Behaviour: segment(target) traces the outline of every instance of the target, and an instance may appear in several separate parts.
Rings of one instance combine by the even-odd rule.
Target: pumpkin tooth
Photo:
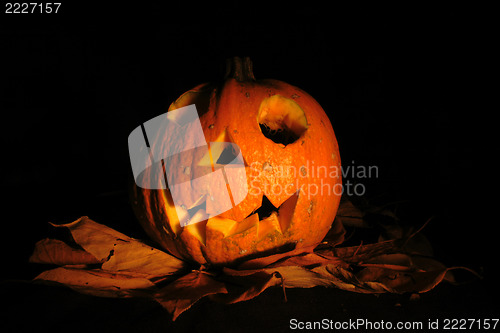
[[[226,127],[218,136],[215,140],[209,143],[209,149],[210,157],[212,162],[212,166],[215,166],[215,164],[221,164],[219,161],[220,157],[225,153],[234,149],[234,141],[231,136],[227,131]],[[227,164],[229,163],[221,163],[223,164]]]
[[[207,229],[208,229],[222,233],[223,237],[225,238],[240,234],[252,228],[256,227],[259,222],[259,217],[257,213],[250,216],[239,222],[231,219],[217,216],[210,218],[207,223]]]
[[[258,225],[258,214],[254,214],[240,222],[227,218],[217,217],[213,217],[208,220],[206,227],[206,232],[207,244],[204,249],[209,260],[214,264],[225,264],[231,262],[234,258],[235,252],[239,257],[244,256],[247,252],[252,251],[252,247],[255,243]]]
[[[175,211],[176,211],[177,216],[178,220],[174,222],[176,223],[174,224],[179,224],[179,226],[181,226],[185,224],[188,221],[189,217],[189,212],[185,209],[181,207],[176,207]]]
[[[163,195],[163,201],[166,208],[165,210],[166,212],[168,222],[172,231],[177,235],[181,232],[181,225],[185,224],[189,217],[189,212],[181,207],[175,207],[171,194],[168,190],[162,191]]]
[[[284,232],[290,227],[297,203],[299,195],[299,191],[298,191],[289,198],[280,206],[278,214],[278,217],[280,225],[281,231]]]
[[[246,231],[251,229],[255,227],[259,224],[259,217],[257,213],[255,213],[246,218],[240,222],[237,222],[226,237],[228,237],[243,233]]]
[[[200,223],[198,222],[206,221],[209,217],[205,210],[206,209],[200,208],[202,209],[199,209],[189,218],[188,225],[192,225]],[[193,223],[189,223],[192,221],[197,221]]]
[[[198,223],[188,224],[188,225],[184,227],[183,233],[187,233],[193,236],[199,240],[205,247],[206,243],[206,221],[208,217],[206,213],[202,208],[195,213],[191,219],[195,219],[198,221],[203,221]]]
[[[278,215],[276,212],[272,212],[270,216],[264,219],[258,223],[257,239],[260,240],[264,239],[268,235],[272,237],[272,235],[276,236],[278,234],[282,234],[280,224],[278,217]]]
[[[189,258],[191,258],[197,262],[201,264],[205,264],[206,260],[204,256],[203,250],[206,246],[206,227],[207,221],[203,221],[195,224],[191,224],[183,228],[179,236],[179,237],[182,242],[184,250]]]
[[[212,160],[211,155],[209,149],[207,149],[207,150],[197,164],[197,166],[202,167],[208,167],[212,168]]]
[[[236,224],[236,221],[230,219],[217,216],[216,216],[209,218],[206,228],[212,230],[210,231],[219,232],[223,235],[224,238],[228,236]]]

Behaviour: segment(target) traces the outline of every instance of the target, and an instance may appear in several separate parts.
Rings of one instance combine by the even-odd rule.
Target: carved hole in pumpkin
[[[216,162],[216,164],[221,164],[226,165],[231,163],[236,159],[238,158],[238,152],[235,151],[235,147],[231,144],[227,144],[221,154],[218,158]]]
[[[263,220],[263,219],[268,217],[274,212],[278,212],[278,209],[272,204],[268,198],[264,195],[263,197],[261,206],[252,213],[258,213],[259,219],[259,220]]]
[[[206,210],[206,201],[204,197],[201,198],[199,205],[197,201],[191,208],[187,209],[188,214],[189,218],[188,219],[192,218],[199,210],[202,210],[204,213]]]
[[[290,225],[295,209],[298,200],[299,190],[284,201],[279,207],[275,207],[265,195],[263,195],[262,202],[261,206],[249,215],[251,216],[257,212],[259,221],[262,221],[269,217],[273,214],[277,214],[278,219],[280,226],[281,232],[286,231]]]
[[[274,95],[263,100],[260,105],[257,120],[264,136],[276,143],[287,145],[297,141],[304,133],[308,127],[307,119],[303,110],[296,102],[280,95]]]

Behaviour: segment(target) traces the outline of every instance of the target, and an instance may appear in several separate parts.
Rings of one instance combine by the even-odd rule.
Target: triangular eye
[[[244,162],[239,146],[233,143],[229,142],[210,142],[210,152],[214,162],[214,168],[216,169],[221,166],[230,165],[238,166],[244,165]]]
[[[215,141],[209,142],[208,151],[200,160],[198,163],[199,166],[211,166],[214,170],[227,165],[233,165],[237,166],[246,165],[246,163],[242,155],[240,147],[236,144],[234,142],[229,134],[228,134],[226,129],[219,135]]]
[[[216,162],[216,164],[224,164],[224,165],[232,163],[234,160],[238,158],[238,152],[234,151],[236,150],[233,144],[228,144],[224,149],[219,157]]]

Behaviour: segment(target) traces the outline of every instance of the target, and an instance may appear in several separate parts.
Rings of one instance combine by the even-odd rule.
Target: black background
[[[487,178],[480,175],[476,149],[479,124],[473,121],[477,112],[475,102],[484,71],[480,23],[484,12],[465,8],[342,8],[313,4],[284,3],[277,5],[244,2],[222,6],[210,4],[167,5],[123,4],[114,6],[62,4],[58,14],[2,14],[0,18],[0,109],[2,116],[3,221],[2,230],[2,300],[10,305],[4,323],[18,329],[35,326],[65,329],[73,321],[81,323],[76,329],[151,331],[164,328],[200,330],[206,327],[238,331],[250,322],[257,329],[287,330],[289,318],[307,320],[370,317],[379,320],[418,318],[425,321],[439,316],[485,318],[499,312],[491,292],[494,248],[489,230],[492,221],[478,218],[482,199],[477,186]],[[134,237],[144,237],[128,205],[128,189],[131,173],[127,143],[128,134],[141,123],[163,112],[183,92],[201,83],[222,77],[227,56],[251,56],[256,78],[275,78],[300,87],[317,99],[329,116],[338,139],[343,165],[377,165],[379,178],[360,181],[366,185],[366,196],[382,203],[404,200],[399,210],[407,223],[418,227],[431,217],[435,218],[423,231],[435,248],[436,257],[449,266],[466,266],[484,274],[484,280],[473,280],[464,286],[441,285],[412,303],[406,296],[386,295],[379,297],[322,289],[288,291],[288,304],[277,290],[269,290],[255,300],[229,307],[202,301],[172,324],[159,305],[141,300],[111,300],[85,296],[60,288],[34,286],[21,282],[32,279],[41,268],[26,263],[36,241],[47,236],[48,222],[65,223],[84,215]]]

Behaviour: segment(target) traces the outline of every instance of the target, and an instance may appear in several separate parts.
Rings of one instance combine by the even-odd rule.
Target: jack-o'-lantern
[[[239,147],[246,176],[238,178],[238,182],[245,182],[246,196],[232,208],[217,215],[208,216],[206,211],[217,202],[225,189],[208,183],[183,198],[183,205],[174,205],[171,189],[149,189],[133,185],[132,204],[140,222],[150,237],[175,256],[204,265],[219,265],[230,266],[242,260],[307,246],[312,246],[321,242],[333,223],[341,196],[340,158],[337,141],[329,119],[317,101],[304,91],[287,83],[271,79],[255,80],[250,59],[233,58],[228,63],[226,78],[222,84],[202,84],[183,94],[170,106],[169,111],[195,104],[206,141],[209,145],[209,156],[194,156],[173,162],[190,180],[200,167],[214,171],[216,165],[234,157],[235,151],[216,147]],[[160,134],[155,141],[158,145],[172,139],[168,136]],[[228,142],[234,144],[228,146],[212,144],[219,142]],[[189,224],[189,220],[195,217],[200,222]]]

